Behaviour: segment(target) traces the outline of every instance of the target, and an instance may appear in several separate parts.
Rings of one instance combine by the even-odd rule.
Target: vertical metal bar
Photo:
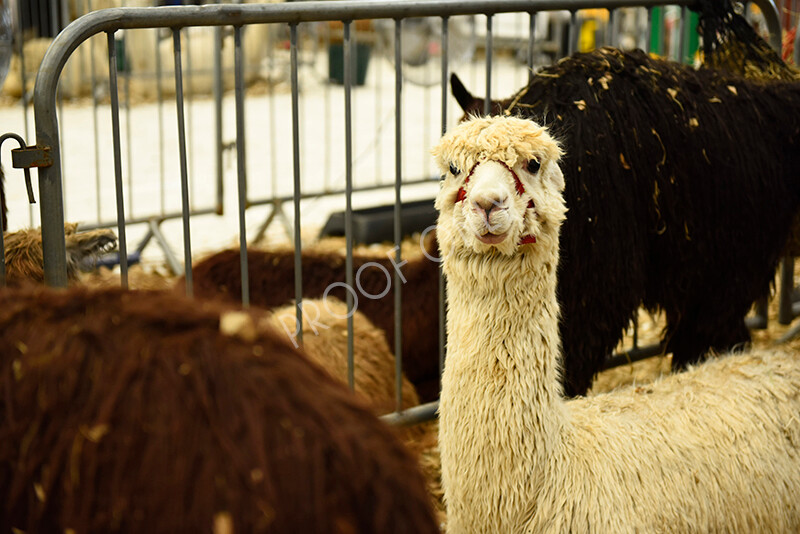
[[[432,144],[430,136],[430,128],[428,127],[427,120],[426,123],[421,125],[423,129],[421,143],[420,162],[426,162],[429,160],[430,148]],[[426,85],[421,88],[424,94],[422,101],[422,116],[427,118],[432,116],[431,109],[431,96],[430,92],[433,86]],[[424,168],[419,171],[410,171],[421,173],[417,175],[428,172]]]
[[[688,23],[687,25],[688,10],[688,6],[681,6],[681,13],[678,34],[679,45],[678,56],[678,61],[684,64],[685,60],[687,33]]]
[[[793,277],[794,269],[794,258],[790,256],[786,256],[782,260],[780,264],[779,306],[778,320],[779,324],[785,325],[789,325],[794,318],[794,314],[792,304],[792,293],[794,285]],[[767,313],[764,313],[764,317],[767,318]]]
[[[155,41],[155,56],[157,104],[159,148],[159,167],[160,173],[159,177],[161,205],[161,214],[164,215],[166,210],[166,169],[165,156],[163,148],[165,146],[164,121],[164,95],[162,81],[163,74],[162,69],[162,60],[160,42],[158,31],[154,31]]]
[[[527,56],[528,76],[528,85],[532,82],[534,75],[534,56],[535,34],[535,27],[537,12],[529,12],[529,32]]]
[[[486,94],[484,102],[484,114],[489,115],[491,111],[491,86],[492,64],[493,34],[492,36],[492,24],[493,14],[487,14],[486,27],[485,48],[486,74]]]
[[[48,22],[49,32],[49,36],[54,37],[60,32],[61,28],[59,13],[59,2],[53,2],[50,4],[51,10],[50,15],[50,19]],[[63,101],[64,103],[63,91],[59,90],[57,94],[58,112],[63,119]],[[63,143],[65,138],[64,131],[64,121],[59,121],[60,137]],[[63,194],[66,199],[67,191],[66,179],[62,179]],[[65,201],[64,211],[66,219],[67,216],[67,203]],[[62,155],[62,169],[66,168],[65,167],[64,163],[65,159],[63,153]]]
[[[651,40],[652,38],[652,10],[651,6],[646,8],[647,16],[647,26],[645,38],[646,38],[646,42],[645,49],[648,53],[652,52]]]
[[[53,15],[52,20],[54,27],[53,38],[70,23],[67,16],[67,4],[66,0],[61,0],[61,2],[53,2]],[[58,102],[58,112],[63,118],[64,114],[64,99],[62,95]],[[59,126],[61,129],[61,142],[63,143],[65,138],[64,133],[64,125],[63,121],[59,121]],[[63,193],[65,199],[67,194],[67,185],[65,180]],[[64,206],[64,217],[66,217],[67,204],[65,201]],[[61,159],[61,166],[64,167],[64,157],[62,154]],[[91,55],[91,42],[89,42],[89,52]],[[59,10],[61,16],[59,18]]]
[[[294,242],[295,246],[294,261],[296,314],[298,328],[297,339],[302,345],[303,337],[302,326],[303,322],[302,311],[302,248],[300,202],[301,188],[300,177],[299,132],[299,111],[298,70],[297,23],[290,23],[290,70],[292,102],[292,135],[293,157],[294,205]]]
[[[234,26],[234,33],[235,104],[236,112],[236,137],[237,159],[238,197],[239,233],[242,303],[243,307],[249,307],[250,303],[249,278],[246,225],[245,213],[247,198],[246,156],[245,150],[246,146],[244,88],[244,73],[241,34],[242,26]]]
[[[109,64],[109,90],[111,101],[112,129],[114,161],[116,200],[120,268],[121,276],[121,285],[124,289],[128,289],[128,271],[126,230],[122,176],[120,130],[119,107],[117,79],[117,64],[115,40],[113,31],[108,31],[107,37]]]
[[[571,55],[575,53],[577,45],[578,32],[577,11],[571,11],[570,16],[570,22],[568,32],[568,55]]]
[[[58,112],[59,116],[63,118],[64,115],[63,110],[63,91],[59,90],[57,92],[57,102]],[[60,121],[59,122],[60,137],[63,143],[65,139],[64,130],[64,120]],[[66,180],[65,176],[62,180],[63,193],[66,199],[67,189]],[[65,157],[62,153],[62,169],[66,168],[65,167]],[[66,219],[67,213],[67,206],[65,201],[64,211]]]
[[[17,7],[17,30],[13,38],[17,44],[17,51],[20,64],[21,88],[21,96],[20,101],[22,106],[24,123],[24,135],[26,140],[32,139],[30,135],[28,99],[26,85],[27,75],[24,48],[23,13],[23,6],[18,4]],[[30,227],[34,227],[34,205],[28,204],[29,220]]]
[[[277,165],[278,159],[277,149],[276,114],[274,85],[274,81],[270,79],[268,85],[268,98],[269,118],[268,122],[270,143],[270,154],[271,188],[272,198],[276,198],[278,195],[277,185],[278,181],[278,169]],[[275,72],[274,65],[275,61],[274,46],[270,46],[268,53],[269,74]]]
[[[344,88],[345,136],[345,199],[346,203],[345,212],[346,262],[346,284],[348,288],[354,288],[353,263],[352,192],[353,187],[352,178],[352,109],[351,105],[352,63],[351,21],[343,21],[343,66]],[[348,337],[347,350],[347,367],[348,385],[354,391],[354,339],[352,310],[354,305],[352,292],[347,290],[346,300],[348,312],[347,321],[347,333]]]
[[[123,77],[125,84],[125,104],[126,127],[127,151],[127,161],[128,189],[129,193],[128,200],[128,207],[129,213],[133,217],[134,209],[133,200],[134,196],[133,177],[134,173],[133,156],[133,145],[132,122],[131,103],[130,99],[131,91],[131,78],[130,63],[127,57],[123,56],[125,68],[123,72]],[[123,51],[127,51],[123,33]]]
[[[396,249],[396,266],[401,265],[401,241],[402,237],[401,216],[402,199],[401,195],[402,173],[402,155],[401,151],[402,141],[402,72],[401,40],[402,19],[395,19],[395,143],[395,195],[394,218],[394,238]],[[396,391],[396,411],[401,411],[402,405],[402,305],[401,277],[397,267],[395,268],[394,277],[394,324],[395,330],[394,339]]]
[[[331,177],[331,111],[333,107],[331,103],[331,87],[330,79],[323,86],[324,98],[325,104],[323,112],[324,134],[324,147],[325,145],[323,160],[323,183],[324,191],[328,192],[332,190]],[[330,56],[335,52],[328,47],[329,59],[329,63],[331,60]],[[343,44],[343,54],[345,53]],[[327,37],[328,41],[331,39]]]
[[[618,46],[618,9],[609,9],[609,17],[608,40],[607,42],[609,46]]]
[[[54,37],[60,30],[59,24],[60,20],[59,13],[59,2],[51,0],[50,7],[50,18],[48,22],[49,31],[49,37]]]
[[[179,142],[180,161],[182,208],[184,255],[184,271],[187,296],[193,296],[193,283],[191,253],[190,223],[189,216],[190,211],[186,139],[181,56],[181,41],[180,28],[172,28],[173,38],[175,81]]]
[[[442,100],[441,123],[441,134],[444,135],[447,130],[448,88],[449,71],[448,38],[448,17],[442,17],[442,49],[441,96]],[[439,328],[439,377],[441,378],[444,367],[446,352],[446,315],[445,311],[446,293],[446,284],[440,264],[438,271],[439,283],[439,304],[438,308]]]
[[[62,30],[70,23],[69,14],[69,4],[68,0],[61,0],[60,7],[61,20],[60,21],[60,30]]]
[[[96,198],[96,216],[98,222],[102,220],[101,199],[101,186],[100,184],[101,168],[99,142],[100,142],[99,126],[99,119],[98,115],[99,105],[97,93],[93,89],[92,93],[93,127],[95,150],[94,149],[95,161],[95,176]],[[88,43],[90,56],[90,79],[91,87],[95,88],[96,80],[96,74],[94,60],[94,41],[90,39]],[[87,8],[90,13],[93,9],[91,0],[87,0]]]
[[[442,50],[441,61],[441,133],[443,136],[447,128],[447,112],[449,99],[448,96],[449,70],[449,18],[445,16],[442,20],[441,49]]]
[[[50,146],[50,155],[53,162],[52,166],[39,168],[38,176],[43,257],[44,277],[46,285],[53,287],[67,287],[66,247],[65,242],[60,148],[58,124],[55,107],[55,95],[56,89],[48,79],[37,86],[38,91],[34,96],[37,104],[34,108],[34,114],[37,146]]]
[[[380,119],[382,116],[382,98],[383,94],[382,81],[382,75],[383,61],[372,61],[372,69],[375,73],[374,77],[375,81],[375,116],[377,121],[374,141],[375,147],[374,152],[375,156],[374,161],[375,166],[374,173],[374,182],[376,186],[382,182],[381,177],[383,172],[382,143],[382,131]],[[376,39],[376,48],[385,46],[381,39]],[[379,50],[376,56],[383,57],[384,50]]]
[[[352,87],[358,84],[358,72],[360,63],[359,56],[359,30],[357,24],[351,24],[350,62],[351,80],[351,97],[352,95]],[[359,124],[358,117],[358,106],[351,106],[351,124]],[[354,151],[358,145],[359,130],[357,127],[352,133],[352,147]],[[356,173],[355,166],[351,172]],[[329,142],[326,146],[330,146]],[[355,175],[353,179],[355,180]]]
[[[193,126],[194,108],[193,104],[194,100],[194,90],[193,79],[196,74],[193,69],[191,42],[191,31],[185,31],[186,49],[186,62],[187,66],[186,73],[188,91],[185,91],[187,112],[186,116],[187,124],[187,154],[194,154],[194,130]],[[190,171],[193,164],[192,159],[187,157],[187,174],[189,182],[190,195],[189,198],[189,211],[191,212],[194,202],[195,191],[194,184],[194,175]]]
[[[223,132],[222,115],[223,111],[222,100],[223,96],[222,51],[222,27],[218,26],[214,28],[214,52],[213,75],[214,79],[213,86],[214,114],[215,149],[214,153],[216,173],[216,211],[218,215],[223,215],[223,192],[224,188],[223,171]]]

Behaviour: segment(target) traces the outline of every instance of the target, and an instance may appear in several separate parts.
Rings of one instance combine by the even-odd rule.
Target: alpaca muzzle
[[[505,240],[507,233],[495,234],[491,232],[490,213],[497,208],[498,202],[490,200],[491,206],[487,206],[483,202],[476,201],[476,205],[485,211],[485,216],[487,225],[490,231],[485,234],[477,237],[481,242],[492,245],[500,243]],[[455,202],[456,204],[462,202],[466,199],[467,195],[465,187],[469,182],[479,164],[484,162],[476,162],[470,170],[463,183],[457,192]],[[515,190],[518,195],[526,194],[524,185],[517,174],[509,165],[502,161],[495,161],[504,167],[512,176],[514,180]],[[527,234],[520,237],[519,245],[530,244],[536,243],[536,237],[531,234]],[[536,206],[531,198],[527,205],[527,209],[532,209]]]

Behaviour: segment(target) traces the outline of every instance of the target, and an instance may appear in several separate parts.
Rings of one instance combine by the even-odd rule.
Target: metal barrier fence
[[[430,102],[422,113],[434,116],[432,141],[454,120],[448,112],[449,30],[455,17],[483,16],[484,87],[478,87],[488,99],[498,93],[493,76],[497,65],[493,52],[496,17],[512,12],[528,20],[524,72],[534,67],[536,13],[567,9],[570,15],[566,40],[568,53],[576,49],[578,14],[583,9],[607,8],[612,22],[620,8],[644,7],[649,10],[664,5],[680,5],[684,21],[689,0],[678,2],[635,0],[444,0],[440,1],[398,0],[390,2],[344,0],[333,2],[304,2],[258,5],[252,4],[146,8],[118,8],[93,12],[68,25],[55,39],[41,63],[34,94],[36,144],[16,151],[26,167],[37,166],[46,284],[59,287],[67,286],[64,229],[63,153],[58,120],[57,88],[60,74],[71,54],[86,40],[104,33],[107,46],[111,149],[113,153],[116,214],[114,218],[119,238],[121,284],[128,286],[128,226],[133,222],[147,222],[150,218],[130,220],[130,198],[126,203],[126,185],[129,193],[134,184],[124,182],[118,75],[120,58],[116,32],[158,28],[171,32],[177,130],[180,208],[175,216],[180,217],[187,293],[192,295],[192,217],[205,211],[192,209],[187,135],[198,128],[187,127],[182,61],[185,29],[197,27],[233,28],[234,98],[238,236],[242,269],[242,303],[249,305],[249,274],[247,268],[247,207],[267,203],[271,208],[262,229],[276,217],[283,217],[283,204],[292,204],[292,225],[290,229],[295,249],[295,295],[298,302],[302,300],[302,272],[301,268],[303,201],[310,197],[344,195],[347,287],[354,288],[352,199],[355,192],[388,186],[393,194],[395,263],[401,263],[403,192],[414,184],[437,184],[427,174],[428,162],[418,167],[418,174],[408,179],[403,159],[409,157],[403,143],[408,111],[404,98],[408,85],[403,72],[403,27],[419,17],[433,17],[440,32],[441,61],[437,77],[439,114]],[[321,187],[306,187],[303,177],[320,170],[305,164],[316,157],[318,134],[303,132],[300,72],[302,23],[341,22],[343,61],[341,144],[344,186],[336,189],[325,179]],[[247,27],[268,24],[288,30],[290,98],[286,123],[276,122],[277,110],[266,110],[266,127],[275,129],[269,140],[285,139],[291,159],[290,194],[280,194],[276,185],[281,182],[274,171],[262,198],[253,195],[254,182],[246,153],[263,167],[265,150],[248,133],[253,115],[247,111],[243,38]],[[357,63],[355,21],[366,19],[386,21],[394,63],[392,118],[393,134],[387,160],[375,157],[388,168],[392,179],[368,185],[354,184],[354,84],[352,76]],[[397,360],[397,411],[391,419],[402,423],[432,416],[436,404],[400,412],[401,401],[402,331],[402,279],[397,271],[390,282],[395,291],[395,338],[393,347]],[[759,3],[771,30],[772,43],[780,43],[780,30],[775,5],[765,1]],[[640,349],[636,346],[624,356],[630,358],[659,352],[661,347]],[[353,318],[348,319],[350,377],[352,386]],[[440,366],[444,358],[443,309],[440,305]],[[218,124],[214,142],[218,154],[223,148]],[[218,118],[223,116],[220,100],[214,100]],[[348,290],[347,308],[353,310],[353,295]],[[649,28],[643,41],[648,48],[652,41]],[[330,171],[331,164],[319,160],[318,165]],[[297,307],[297,320],[302,325],[302,309]],[[516,84],[501,91],[508,94],[517,88]],[[615,45],[613,30],[606,41]],[[684,23],[678,35],[690,32]],[[219,159],[214,170],[220,175]],[[444,290],[440,279],[440,301]],[[217,205],[208,211],[222,211]],[[330,99],[322,107],[332,107]],[[223,93],[217,84],[217,96]],[[150,233],[159,231],[151,225]]]

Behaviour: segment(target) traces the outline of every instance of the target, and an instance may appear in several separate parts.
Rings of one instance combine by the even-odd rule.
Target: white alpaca
[[[564,401],[558,379],[560,354],[556,284],[559,228],[567,213],[562,196],[564,179],[558,165],[561,150],[544,128],[520,118],[473,118],[446,134],[433,153],[445,176],[436,204],[440,214],[437,230],[448,284],[448,347],[440,404],[440,448],[449,533],[583,532],[798,532],[800,528],[800,362],[794,354],[760,351],[717,358],[644,388],[627,388],[594,397]]]

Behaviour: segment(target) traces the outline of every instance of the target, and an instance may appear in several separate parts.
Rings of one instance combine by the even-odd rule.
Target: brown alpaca
[[[41,230],[37,228],[4,234],[6,277],[7,286],[14,287],[29,283],[44,283],[42,239]],[[117,240],[113,231],[104,229],[82,232],[77,232],[77,223],[65,223],[65,230],[67,261],[67,274],[70,281],[76,281],[81,270],[92,267],[98,256],[116,247]]]
[[[109,290],[27,288],[0,293],[0,373],[4,376],[0,403],[0,524],[25,531],[128,532],[311,532],[437,532],[428,497],[414,460],[384,424],[337,382],[292,347],[284,332],[254,330],[261,318],[254,314],[248,322],[236,311],[231,322],[228,307],[167,293]]]
[[[353,313],[354,361],[354,392],[369,404],[376,415],[382,415],[396,410],[395,373],[395,358],[387,343],[383,332],[376,327],[360,312]],[[344,383],[348,383],[347,338],[347,305],[337,299],[329,298],[322,300],[303,300],[303,348],[308,357],[329,372],[331,376]],[[274,311],[269,322],[278,330],[284,332],[293,343],[297,341],[296,305],[290,305]],[[419,399],[413,384],[402,375],[402,403],[401,408],[405,409],[419,404]]]
[[[406,280],[402,285],[402,339],[403,371],[416,388],[422,402],[427,402],[438,397],[439,359],[438,297],[439,288],[438,263],[429,258],[438,258],[435,240],[431,234],[424,244],[425,253],[410,259],[399,269]],[[385,255],[367,256],[354,256],[354,274],[364,267],[358,279],[357,309],[384,332],[390,347],[394,347],[394,280],[388,281],[386,272],[393,277],[395,272],[393,261]],[[294,251],[269,251],[248,249],[248,259],[251,303],[268,309],[287,304],[294,299]],[[225,250],[207,258],[193,265],[194,294],[201,297],[221,299],[236,303],[241,298],[240,257],[238,250]],[[342,254],[326,252],[304,251],[302,257],[303,298],[321,298],[334,282],[345,282],[345,259]],[[344,300],[347,293],[342,286],[331,289],[328,295]],[[176,285],[178,291],[184,291],[184,282],[181,278]],[[385,295],[376,299],[367,298],[363,295],[380,295],[385,291]],[[379,264],[382,268],[367,264],[372,262]]]

